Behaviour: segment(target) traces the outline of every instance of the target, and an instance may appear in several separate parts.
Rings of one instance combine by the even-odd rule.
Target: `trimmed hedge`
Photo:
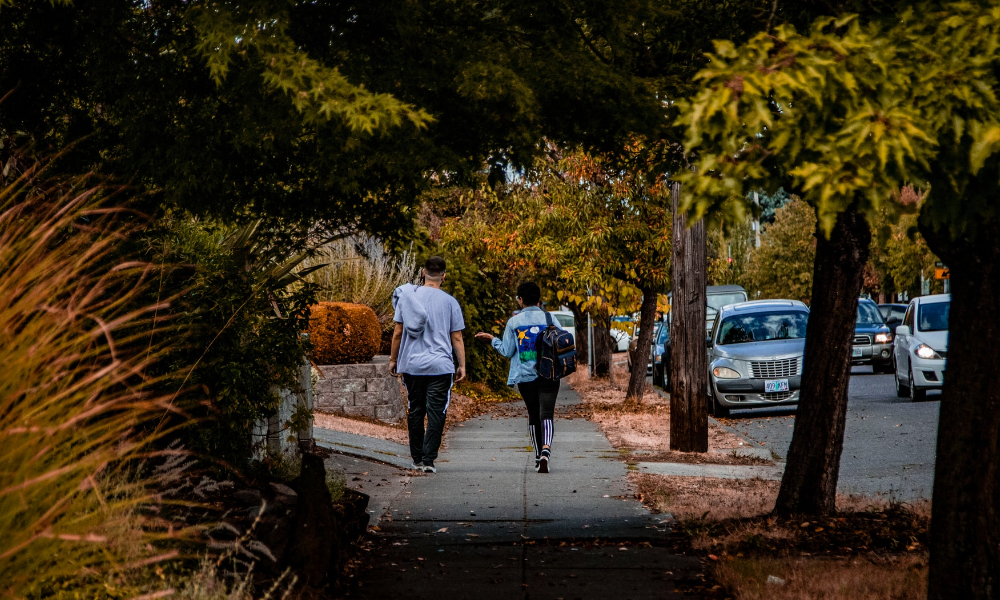
[[[309,326],[310,340],[313,346],[312,359],[314,363],[322,365],[348,364],[369,362],[380,348],[382,328],[374,311],[366,305],[338,302],[321,302],[311,308]]]

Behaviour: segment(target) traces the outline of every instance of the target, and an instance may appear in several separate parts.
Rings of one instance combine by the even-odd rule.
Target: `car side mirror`
[[[895,316],[890,316],[886,321],[886,325],[892,326],[892,325],[900,322],[899,318]]]
[[[909,327],[905,325],[901,325],[895,328],[895,332],[896,336],[910,336],[911,332]]]
[[[713,344],[712,342],[712,338],[710,336],[706,338],[706,346],[707,348],[711,348]]]

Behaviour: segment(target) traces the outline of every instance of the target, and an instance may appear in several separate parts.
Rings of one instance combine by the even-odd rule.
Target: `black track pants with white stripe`
[[[539,377],[531,382],[519,383],[517,388],[522,397],[528,412],[528,425],[529,433],[535,452],[535,457],[539,458],[543,446],[551,446],[553,441],[554,433],[553,419],[555,406],[560,384],[559,380],[553,381]]]
[[[450,374],[426,376],[403,374],[403,381],[407,391],[408,409],[408,429],[411,455],[415,464],[432,465],[437,456],[441,442],[454,376]]]

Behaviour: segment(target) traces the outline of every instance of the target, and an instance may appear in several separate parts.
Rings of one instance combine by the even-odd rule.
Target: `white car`
[[[914,298],[907,308],[901,325],[896,328],[893,355],[896,391],[898,397],[909,397],[913,400],[923,399],[928,389],[938,389],[942,388],[947,356],[950,303],[950,294],[941,294]]]
[[[572,334],[576,340],[576,334],[574,316],[572,312],[567,310],[548,311],[555,319],[558,326]],[[622,352],[628,350],[630,338],[627,332],[616,329],[611,329],[610,333],[615,343],[614,352]]]
[[[570,311],[557,310],[559,311],[548,311],[553,317],[557,325],[570,333],[576,338],[575,322],[573,313]]]
[[[613,349],[614,352],[624,352],[628,350],[631,339],[628,332],[618,329],[611,329],[610,333],[614,341],[615,345]]]

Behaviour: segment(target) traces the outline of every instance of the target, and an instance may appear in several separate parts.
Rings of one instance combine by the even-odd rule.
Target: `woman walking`
[[[483,332],[475,334],[477,339],[490,341],[492,346],[502,355],[511,359],[507,385],[516,385],[528,411],[528,428],[535,455],[535,468],[538,473],[549,473],[552,443],[554,434],[553,421],[556,399],[559,389],[559,381],[539,377],[535,367],[537,360],[536,338],[553,319],[539,306],[541,295],[540,287],[533,282],[524,282],[517,288],[517,299],[521,310],[508,320],[502,339],[497,338],[491,334]]]

